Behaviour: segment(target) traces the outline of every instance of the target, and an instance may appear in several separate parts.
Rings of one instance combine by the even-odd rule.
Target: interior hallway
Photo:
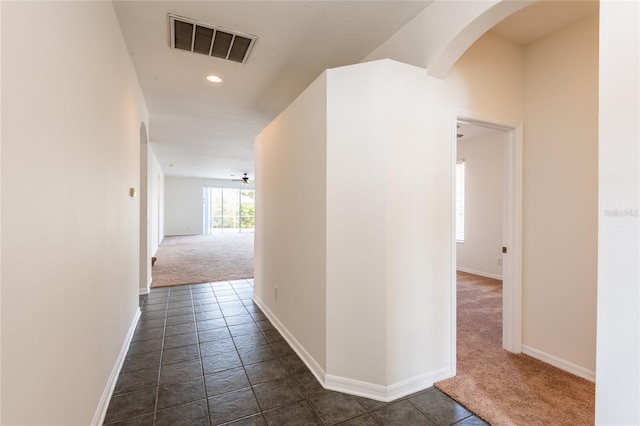
[[[481,419],[434,387],[390,403],[379,402],[323,389],[308,369],[251,299],[253,292],[252,279],[155,289],[146,297],[141,297],[141,316],[106,415],[104,425],[278,425],[455,425],[487,425]]]

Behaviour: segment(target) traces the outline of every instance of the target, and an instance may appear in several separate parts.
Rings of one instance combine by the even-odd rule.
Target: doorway
[[[481,253],[474,259],[469,259],[469,253],[460,254],[460,258],[470,266],[458,265],[458,247],[466,243],[471,247],[471,237],[476,230],[471,230],[468,225],[460,232],[456,223],[469,223],[464,214],[474,213],[466,210],[472,206],[467,203],[460,210],[459,191],[453,191],[453,227],[452,236],[453,242],[452,252],[453,265],[451,289],[452,293],[452,312],[457,312],[456,273],[460,266],[468,272],[503,279],[502,292],[502,348],[514,353],[521,353],[521,245],[522,223],[522,136],[521,125],[508,123],[466,112],[456,114],[453,129],[454,145],[452,158],[454,174],[454,183],[458,181],[456,174],[463,170],[466,175],[475,172],[470,163],[464,159],[463,150],[458,154],[458,140],[475,136],[481,144],[481,139],[495,137],[494,148],[501,157],[501,172],[493,170],[499,177],[497,181],[494,175],[494,185],[498,185],[499,189],[493,188],[480,196],[482,203],[482,197],[495,197],[485,201],[495,203],[484,218],[475,218],[474,228],[482,225],[489,216],[501,216],[501,220],[494,220],[491,229],[483,229],[481,233],[487,234],[493,232],[492,248]],[[454,313],[453,340],[452,363],[455,376],[456,356],[457,319]],[[482,147],[478,146],[474,150],[482,152]],[[496,234],[501,234],[501,238],[496,238]],[[458,138],[461,133],[466,136]],[[472,202],[478,203],[477,199]]]

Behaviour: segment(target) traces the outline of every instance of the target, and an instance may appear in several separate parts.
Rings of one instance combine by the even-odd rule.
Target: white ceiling
[[[150,113],[149,138],[155,153],[166,175],[228,179],[237,178],[246,172],[254,178],[253,145],[255,136],[326,69],[360,62],[366,56],[430,4],[432,0],[414,1],[250,1],[235,0],[231,1],[114,1],[114,7]],[[168,17],[169,13],[259,37],[245,65],[169,48]],[[597,11],[597,1],[545,1],[527,8],[496,26],[493,31],[501,36],[523,44]],[[217,74],[225,80],[219,85],[204,80],[208,74]]]

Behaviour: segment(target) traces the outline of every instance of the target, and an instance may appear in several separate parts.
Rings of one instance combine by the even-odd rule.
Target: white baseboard
[[[447,368],[408,379],[389,386],[384,386],[333,375],[328,375],[324,370],[279,320],[275,315],[259,298],[254,295],[253,300],[307,366],[322,386],[326,389],[363,397],[384,402],[389,402],[407,395],[432,387],[435,382],[452,377],[451,369]]]
[[[122,346],[106,385],[93,418],[91,425],[94,426],[99,426],[103,424],[111,398],[113,394],[115,387],[127,353],[141,313],[140,307],[137,309]]]
[[[324,387],[325,378],[326,374],[324,370],[279,320],[271,310],[254,294],[253,301],[257,304],[273,325],[280,333],[287,342],[298,355],[316,378]]]
[[[327,375],[324,388],[331,390],[346,393],[384,402],[390,402],[413,393],[432,387],[435,382],[446,379],[451,377],[451,369],[447,368],[437,371],[410,378],[386,387],[337,376]]]
[[[593,371],[555,356],[528,346],[522,344],[522,353],[554,366],[577,376],[595,383],[595,371]]]
[[[503,279],[502,275],[493,274],[481,271],[474,270],[469,268],[457,267],[456,270],[459,271],[475,275],[481,276],[498,280],[502,280]]]

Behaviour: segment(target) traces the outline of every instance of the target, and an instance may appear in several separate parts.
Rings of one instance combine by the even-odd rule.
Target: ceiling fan
[[[244,176],[240,179],[234,179],[231,181],[240,182],[241,182],[242,185],[245,186],[249,185],[249,178],[247,174],[248,173],[244,173]]]

